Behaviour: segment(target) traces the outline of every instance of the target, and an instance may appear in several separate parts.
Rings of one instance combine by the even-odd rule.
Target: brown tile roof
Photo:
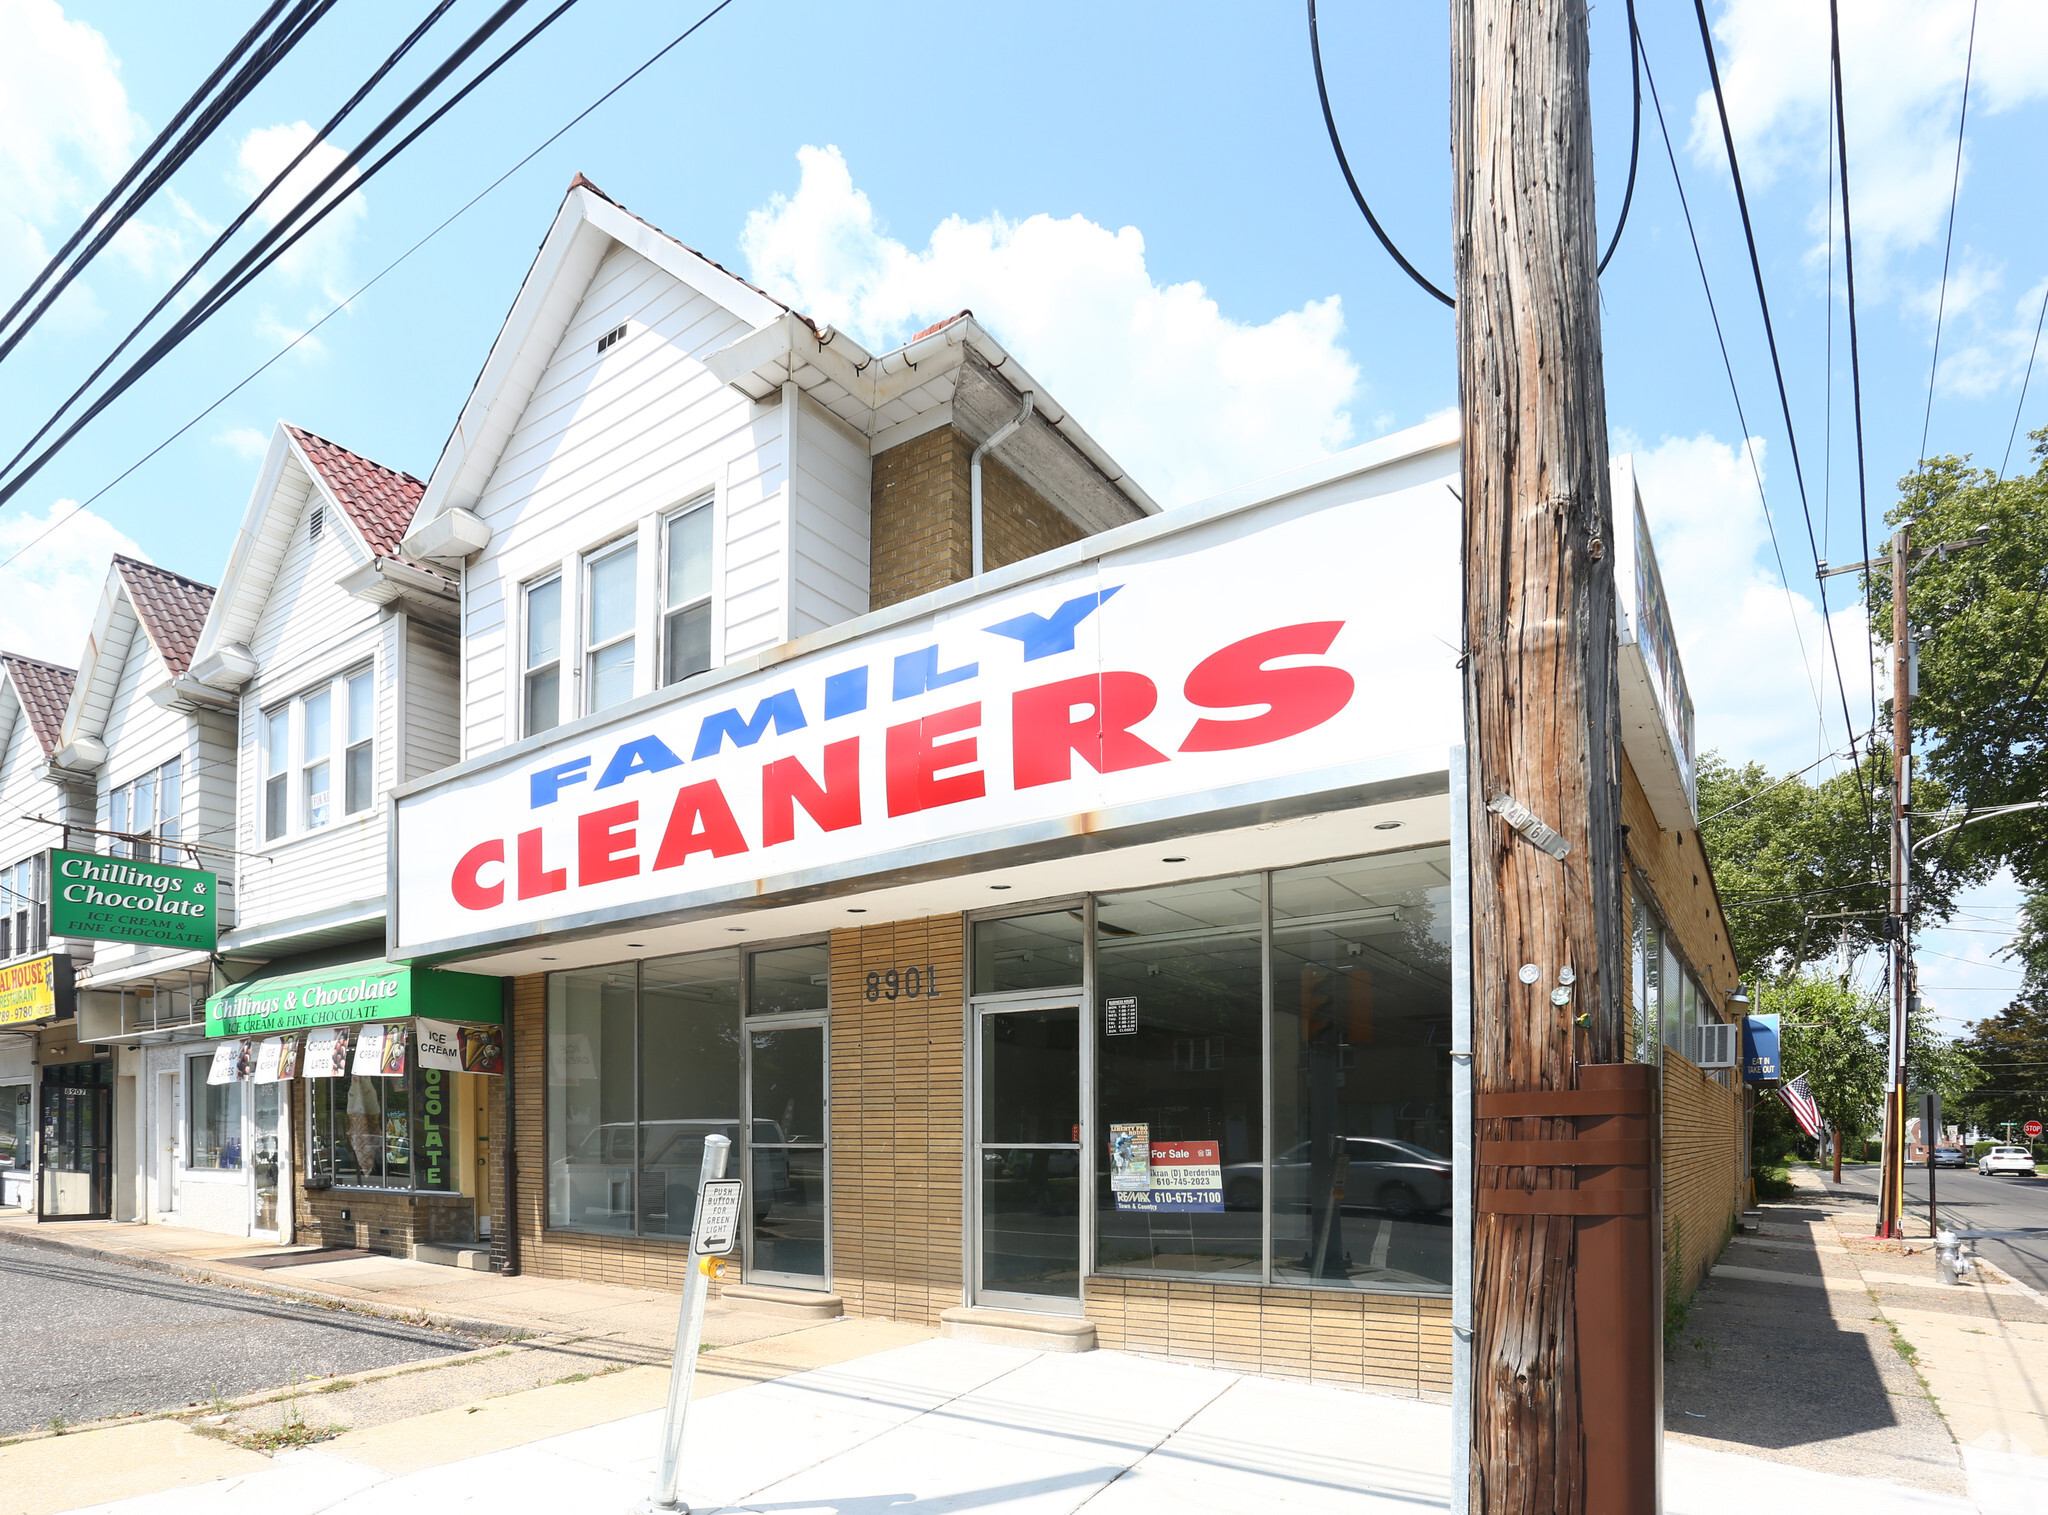
[[[214,588],[136,559],[116,554],[113,559],[143,627],[173,675],[186,672],[215,592]]]
[[[0,652],[0,666],[12,680],[18,697],[46,757],[54,753],[76,675],[74,670],[17,654]]]
[[[421,479],[388,468],[302,428],[287,424],[287,429],[377,556],[400,559],[399,544],[410,525],[426,486]]]

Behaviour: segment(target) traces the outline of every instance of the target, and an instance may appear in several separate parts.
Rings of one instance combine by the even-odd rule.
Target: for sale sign
[[[1115,1193],[1118,1210],[1163,1211],[1220,1211],[1224,1210],[1218,1142],[1212,1141],[1155,1141],[1150,1144],[1149,1185],[1145,1190]]]

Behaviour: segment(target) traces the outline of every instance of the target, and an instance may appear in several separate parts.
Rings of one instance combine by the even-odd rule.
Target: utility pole
[[[1615,609],[1588,86],[1588,30],[1584,0],[1455,0],[1452,16],[1452,103],[1458,362],[1462,411],[1467,737],[1471,849],[1473,1075],[1477,1171],[1473,1221],[1470,1464],[1464,1507],[1478,1515],[1614,1515],[1658,1508],[1661,1426],[1661,1273],[1655,1192],[1656,1069],[1627,1062]]]
[[[1908,929],[1910,846],[1911,718],[1911,640],[1907,589],[1912,519],[1902,520],[1890,543],[1892,596],[1893,736],[1892,824],[1890,830],[1890,912],[1889,931],[1892,1001],[1888,1058],[1889,1077],[1884,1128],[1884,1165],[1876,1236],[1903,1237],[1907,1036],[1911,962]]]

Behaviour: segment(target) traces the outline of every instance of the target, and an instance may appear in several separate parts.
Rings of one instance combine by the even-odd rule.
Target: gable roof
[[[116,554],[113,560],[143,629],[171,673],[183,674],[188,668],[215,593],[214,588],[140,560]]]
[[[77,671],[19,654],[0,652],[0,668],[12,683],[17,698],[46,757],[54,753]]]
[[[283,423],[308,465],[358,529],[371,551],[382,557],[400,557],[399,542],[409,528],[426,483],[410,474],[393,470],[296,425]]]

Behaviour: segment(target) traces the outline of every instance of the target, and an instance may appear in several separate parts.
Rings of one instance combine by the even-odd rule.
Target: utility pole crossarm
[[[1915,550],[1910,556],[1910,562],[1917,563],[1937,556],[1945,558],[1948,553],[1957,552],[1983,544],[1989,539],[1989,527],[1983,527],[1969,537]],[[1852,563],[1836,565],[1825,559],[1818,560],[1816,578],[1821,579],[1847,574],[1873,572],[1894,567],[1893,559],[1889,556],[1879,559],[1862,560]]]

